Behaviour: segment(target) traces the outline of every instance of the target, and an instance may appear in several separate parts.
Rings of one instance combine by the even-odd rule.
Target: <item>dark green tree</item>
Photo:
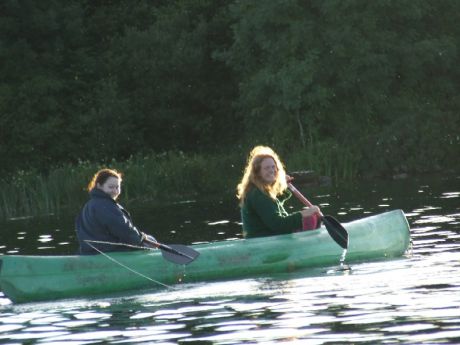
[[[75,97],[81,86],[77,72],[81,55],[80,46],[82,38],[81,8],[71,3],[62,4],[58,1],[46,1],[42,2],[6,0],[1,3],[0,25],[2,28],[0,58],[0,72],[2,76],[0,84],[0,155],[3,169],[14,168],[42,167],[67,158],[68,150],[76,136],[73,127],[68,125],[76,115],[71,103],[71,97]]]
[[[13,172],[18,169],[39,169],[46,172],[52,166],[83,160],[98,162],[112,159],[123,160],[132,155],[173,150],[209,152],[232,150],[239,145],[246,147],[259,143],[269,144],[286,153],[315,146],[347,154],[361,170],[387,174],[412,170],[422,171],[452,166],[460,149],[458,82],[459,78],[460,2],[452,0],[441,1],[425,0],[403,1],[328,0],[170,1],[125,0],[59,1],[3,0],[0,5],[0,155],[2,172]]]
[[[454,1],[436,2],[428,0],[410,1],[318,1],[277,0],[236,2],[230,6],[233,22],[234,40],[230,48],[221,52],[220,56],[238,74],[239,84],[238,111],[245,115],[246,135],[247,139],[265,141],[289,150],[322,141],[335,143],[337,147],[349,147],[363,171],[371,169],[383,172],[395,170],[422,169],[427,159],[436,164],[446,164],[440,152],[446,152],[447,138],[456,149],[459,143],[452,140],[458,130],[458,118],[453,115],[458,104],[455,81],[458,77],[458,29],[454,24],[459,18],[459,3]],[[413,157],[423,151],[423,161]]]
[[[169,149],[194,150],[210,149],[215,146],[216,141],[225,144],[237,128],[228,126],[232,121],[231,104],[234,94],[232,78],[224,64],[212,58],[212,53],[219,45],[226,44],[228,38],[226,22],[219,17],[223,7],[221,2],[209,1],[192,2],[188,1],[176,1],[167,6],[156,8],[151,14],[151,24],[144,28],[131,27],[114,41],[109,65],[119,87],[120,95],[128,99],[130,110],[130,118],[137,130],[135,134],[141,145],[157,151]]]

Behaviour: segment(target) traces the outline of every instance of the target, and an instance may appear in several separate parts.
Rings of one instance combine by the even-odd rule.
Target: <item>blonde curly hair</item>
[[[247,162],[241,182],[237,185],[237,197],[240,201],[240,206],[243,206],[247,193],[255,186],[265,193],[273,199],[284,192],[287,188],[286,175],[285,169],[279,157],[270,147],[264,146],[256,146],[251,151],[248,157]],[[272,158],[274,161],[277,168],[276,180],[273,184],[268,184],[263,181],[260,174],[262,161],[266,158]]]

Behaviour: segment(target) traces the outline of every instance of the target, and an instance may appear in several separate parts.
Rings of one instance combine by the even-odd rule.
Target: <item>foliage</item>
[[[202,157],[228,157],[241,162],[252,146],[261,143],[271,145],[288,160],[339,178],[353,178],[360,175],[389,175],[397,173],[459,168],[460,133],[458,82],[459,78],[460,2],[452,0],[376,1],[301,0],[243,1],[234,0],[110,1],[3,0],[0,6],[0,61],[0,172],[8,185],[19,176],[25,180],[37,176],[48,182],[63,167],[80,169],[82,160],[94,168],[100,161],[144,167],[140,157],[150,157],[152,152],[172,152],[147,168],[158,175],[143,175],[141,171],[133,172],[141,179],[153,177],[174,194],[178,191],[201,192],[204,176],[214,182],[220,178],[220,166],[204,161]],[[46,182],[39,182],[46,187],[34,197],[51,209],[65,201],[47,197],[56,191]],[[178,152],[184,152],[188,166],[173,181],[165,169],[179,164]],[[134,199],[143,192],[128,184],[127,189]],[[209,173],[200,176],[202,167],[207,164]],[[10,201],[6,208],[21,201]],[[159,191],[153,185],[152,195]]]
[[[269,2],[235,2],[231,7],[235,37],[231,47],[220,53],[220,57],[234,70],[240,80],[238,110],[245,115],[246,138],[271,138],[273,145],[290,150],[294,147],[303,147],[316,144],[318,140],[344,145],[352,151],[361,172],[387,173],[396,170],[427,171],[426,158],[440,166],[448,164],[441,153],[460,148],[454,134],[458,131],[458,95],[454,80],[458,77],[458,29],[451,15],[446,22],[444,13],[459,10],[459,4],[451,1],[440,3],[429,1],[402,2],[398,1],[367,2],[363,1],[311,1],[307,2],[277,0]],[[398,138],[399,143],[395,145],[392,138]],[[404,150],[397,149],[404,141]]]

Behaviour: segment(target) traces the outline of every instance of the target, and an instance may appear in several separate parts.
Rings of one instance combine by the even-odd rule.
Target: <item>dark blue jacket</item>
[[[137,246],[141,246],[143,235],[134,225],[129,214],[122,206],[117,203],[107,194],[99,189],[95,188],[90,191],[90,199],[84,206],[76,220],[76,230],[80,248],[79,249],[79,254],[94,254],[99,253],[85,241],[100,241],[113,243],[126,244]],[[88,242],[93,246],[103,252],[114,251],[123,251],[131,248],[121,245],[96,243]]]

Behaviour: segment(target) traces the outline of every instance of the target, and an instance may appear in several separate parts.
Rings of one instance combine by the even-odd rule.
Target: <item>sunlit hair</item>
[[[121,182],[122,178],[122,174],[119,172],[115,170],[111,169],[101,169],[95,174],[94,175],[91,180],[87,187],[87,190],[90,191],[95,188],[97,184],[102,185],[106,182],[108,178],[113,177],[118,178]]]
[[[247,164],[245,168],[243,177],[237,188],[237,197],[240,201],[240,206],[243,205],[247,194],[254,186],[274,199],[281,194],[287,189],[286,174],[284,167],[280,160],[279,156],[269,147],[265,146],[257,146],[253,148],[248,157]],[[262,161],[266,158],[272,158],[274,161],[277,168],[276,180],[273,184],[268,184],[262,180],[261,173],[260,175]]]

